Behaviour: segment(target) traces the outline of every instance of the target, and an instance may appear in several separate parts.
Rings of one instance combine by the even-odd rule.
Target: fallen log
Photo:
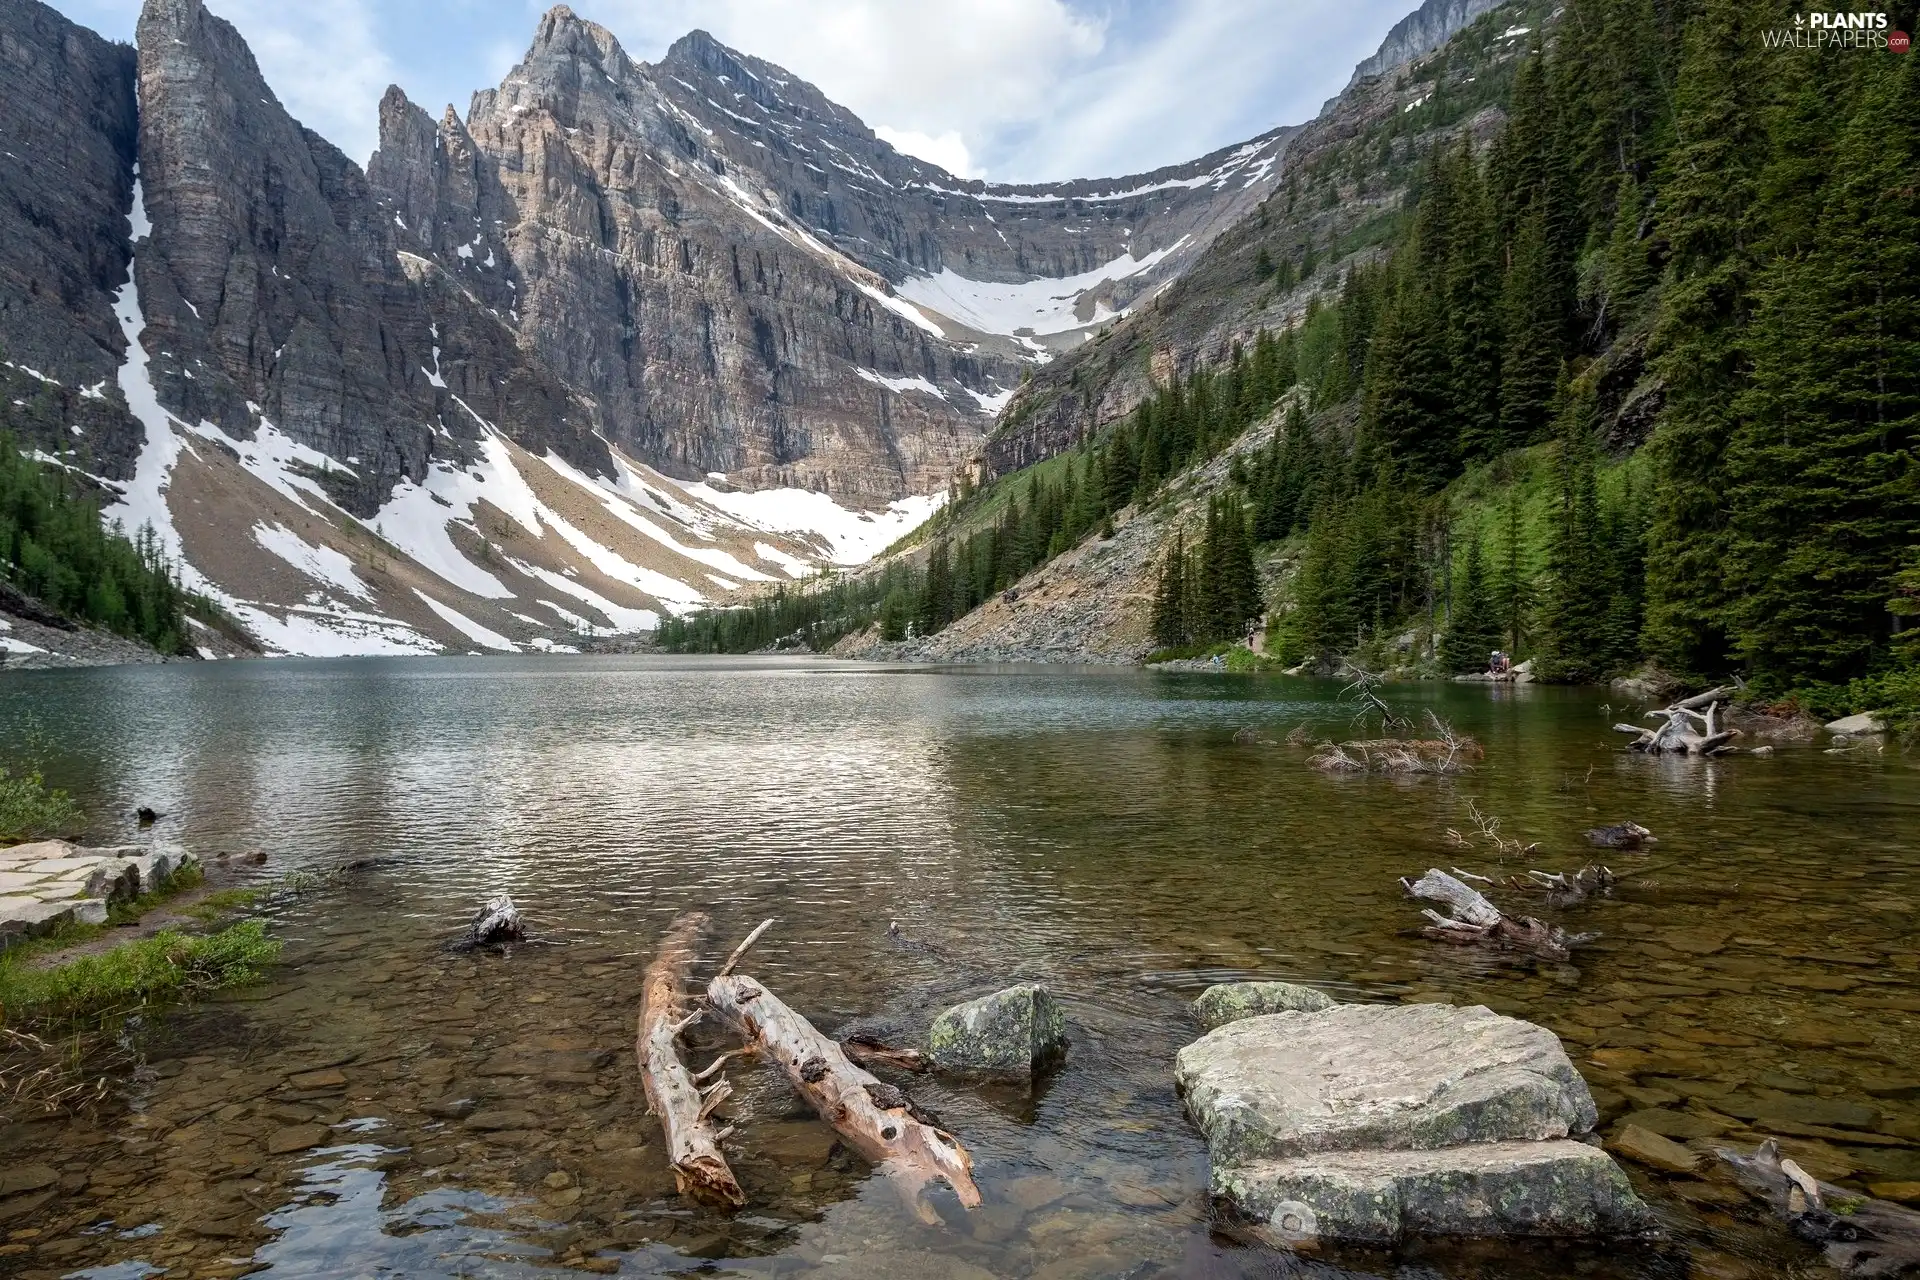
[[[675,1043],[679,1033],[701,1016],[699,1010],[689,1014],[681,991],[695,959],[695,946],[709,919],[704,913],[692,912],[675,918],[660,943],[658,953],[646,970],[635,1046],[649,1109],[660,1119],[678,1192],[696,1200],[741,1207],[747,1198],[718,1147],[725,1131],[716,1131],[710,1118],[713,1109],[732,1092],[724,1077],[703,1093],[678,1055]]]
[[[797,1093],[855,1150],[891,1177],[921,1221],[936,1224],[940,1218],[922,1193],[934,1181],[946,1181],[967,1209],[981,1205],[981,1195],[971,1176],[971,1158],[953,1135],[916,1117],[906,1096],[853,1063],[844,1050],[750,976],[722,974],[708,984],[708,1003],[743,1040],[760,1048],[763,1057],[778,1064]]]
[[[1716,1148],[1716,1155],[1729,1166],[1742,1186],[1781,1216],[1795,1236],[1824,1248],[1826,1260],[1844,1274],[1865,1277],[1896,1276],[1920,1270],[1920,1212],[1886,1201],[1862,1196],[1816,1180],[1791,1159],[1782,1159],[1777,1142],[1768,1138],[1749,1156],[1727,1148]]]
[[[1458,945],[1480,945],[1496,949],[1526,952],[1543,959],[1562,962],[1569,959],[1572,948],[1599,937],[1598,933],[1569,934],[1559,927],[1527,916],[1517,918],[1506,916],[1491,901],[1457,877],[1432,867],[1417,881],[1400,880],[1409,895],[1447,905],[1452,913],[1446,916],[1429,908],[1422,913],[1431,923],[1421,929],[1424,936]]]

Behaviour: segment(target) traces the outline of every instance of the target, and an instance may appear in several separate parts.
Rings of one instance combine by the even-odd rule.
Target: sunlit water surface
[[[1822,1273],[1820,1261],[1718,1179],[1633,1176],[1665,1222],[1665,1242],[1599,1250],[1524,1244],[1291,1257],[1253,1246],[1205,1198],[1206,1154],[1171,1088],[1173,1054],[1198,1034],[1187,1003],[1210,982],[1255,977],[1306,981],[1349,1000],[1480,1002],[1558,1030],[1612,1120],[1632,1111],[1703,1147],[1781,1133],[1807,1168],[1859,1188],[1920,1182],[1919,768],[1899,754],[1784,745],[1772,759],[1652,760],[1620,754],[1609,724],[1639,712],[1597,691],[1408,687],[1392,693],[1410,711],[1433,708],[1486,747],[1477,769],[1454,780],[1324,777],[1286,735],[1354,736],[1336,686],[1273,678],[1029,668],[926,670],[763,660],[445,659],[124,668],[0,676],[0,738],[30,751],[95,814],[95,839],[133,838],[136,805],[165,812],[156,832],[208,856],[266,853],[263,880],[374,858],[375,866],[274,900],[268,911],[287,952],[272,984],[148,1024],[133,1040],[145,1060],[115,1104],[76,1119],[19,1120],[0,1132],[0,1169],[48,1165],[60,1183],[0,1202],[1,1273],[323,1276],[745,1273],[860,1277],[1467,1276],[1727,1277]],[[751,1204],[734,1216],[690,1208],[676,1197],[630,1050],[642,968],[668,920],[696,905],[713,913],[704,972],[764,916],[778,919],[744,966],[826,1030],[865,1029],[911,1043],[943,1005],[1022,980],[1044,981],[1066,1005],[1073,1044],[1062,1069],[1030,1092],[921,1078],[909,1087],[971,1149],[987,1205],[925,1226],[763,1067],[735,1062],[729,1154]],[[1659,834],[1651,852],[1604,855],[1626,883],[1560,918],[1605,935],[1565,966],[1507,963],[1424,939],[1397,879],[1439,864],[1489,874],[1574,869],[1593,856],[1580,831],[1628,817]],[[478,902],[504,891],[522,905],[540,941],[508,956],[451,954],[442,946]],[[1472,833],[1468,801],[1539,851],[1513,861],[1447,841],[1448,828]],[[689,1033],[698,1066],[726,1042],[703,1026]]]

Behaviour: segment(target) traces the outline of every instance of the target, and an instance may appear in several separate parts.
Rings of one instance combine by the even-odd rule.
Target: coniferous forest
[[[1314,245],[1261,245],[1258,270],[1312,295],[1298,324],[1236,344],[1224,360],[1160,384],[1126,420],[1050,463],[957,494],[931,526],[927,572],[893,580],[855,624],[879,619],[888,638],[935,631],[1061,550],[1106,530],[1123,506],[1154,503],[1167,481],[1219,455],[1262,420],[1278,419],[1261,445],[1234,449],[1230,480],[1207,507],[1204,530],[1169,533],[1154,580],[1153,639],[1167,649],[1238,639],[1269,611],[1268,653],[1289,664],[1384,652],[1392,637],[1416,636],[1414,657],[1441,671],[1473,672],[1504,647],[1552,681],[1601,681],[1651,660],[1685,681],[1742,675],[1755,693],[1832,710],[1920,699],[1920,60],[1879,49],[1781,47],[1767,35],[1792,25],[1791,7],[1717,0],[1571,0],[1504,74],[1499,128],[1477,142],[1468,128],[1433,131],[1386,242],[1317,271]],[[1263,590],[1255,556],[1281,564]]]

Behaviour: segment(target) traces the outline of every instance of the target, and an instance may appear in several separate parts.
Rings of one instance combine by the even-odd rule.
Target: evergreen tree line
[[[803,647],[818,651],[827,649],[844,636],[872,625],[892,592],[915,587],[919,576],[904,564],[894,564],[878,575],[832,578],[823,583],[779,588],[745,606],[699,610],[684,617],[664,616],[656,630],[656,643],[668,651],[687,653],[743,653],[778,647]]]
[[[1178,533],[1162,562],[1155,592],[1151,626],[1156,643],[1164,650],[1202,649],[1219,642],[1241,640],[1265,608],[1252,554],[1252,540],[1239,491],[1232,491],[1209,502],[1202,540],[1189,551]]]
[[[66,473],[23,454],[15,437],[0,431],[0,577],[21,594],[34,597],[63,616],[144,641],[165,654],[189,652],[186,617],[190,614],[211,618],[212,604],[182,588],[151,527],[144,527],[129,538],[116,528],[103,527],[98,501]]]
[[[1356,403],[1358,430],[1318,441],[1302,415],[1249,468],[1257,539],[1307,533],[1283,643],[1302,653],[1350,651],[1372,631],[1439,608],[1462,636],[1446,645],[1451,666],[1479,665],[1493,636],[1532,647],[1544,670],[1565,679],[1599,678],[1649,655],[1691,677],[1744,671],[1763,693],[1871,678],[1920,660],[1914,582],[1920,560],[1920,234],[1920,65],[1876,51],[1768,49],[1761,30],[1792,25],[1792,7],[1717,0],[1569,0],[1549,52],[1536,49],[1515,75],[1504,129],[1482,156],[1463,140],[1432,149],[1421,168],[1411,226],[1388,259],[1349,271],[1339,301],[1298,331],[1326,352],[1311,404]],[[1504,586],[1484,547],[1455,545],[1433,496],[1472,463],[1551,439],[1556,471],[1543,574]],[[1596,486],[1601,376],[1633,368],[1641,352],[1665,399],[1648,447],[1650,484],[1603,504]]]

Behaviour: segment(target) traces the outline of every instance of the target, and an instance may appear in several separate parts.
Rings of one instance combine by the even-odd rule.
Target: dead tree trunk
[[[1429,908],[1422,911],[1431,923],[1421,929],[1424,936],[1460,945],[1481,945],[1497,949],[1523,951],[1547,960],[1568,961],[1571,948],[1599,936],[1595,934],[1568,935],[1564,930],[1531,917],[1507,917],[1484,896],[1456,877],[1433,867],[1416,882],[1400,881],[1410,895],[1448,905],[1452,914],[1444,915]]]
[[[943,1180],[953,1188],[964,1207],[978,1207],[982,1198],[972,1179],[970,1157],[954,1136],[915,1117],[905,1094],[855,1065],[841,1048],[751,977],[720,975],[708,987],[708,1002],[749,1045],[757,1045],[765,1058],[779,1065],[794,1088],[854,1149],[893,1178],[918,1216],[928,1224],[939,1220],[922,1193],[930,1183]]]
[[[1777,1142],[1769,1137],[1751,1156],[1726,1148],[1716,1148],[1716,1154],[1727,1163],[1744,1188],[1768,1204],[1800,1239],[1823,1246],[1827,1261],[1844,1274],[1871,1277],[1909,1274],[1920,1265],[1920,1212],[1883,1200],[1866,1198],[1830,1184],[1818,1182],[1790,1159],[1782,1159]]]
[[[1615,724],[1615,731],[1636,734],[1636,740],[1628,746],[1629,750],[1652,754],[1670,753],[1700,755],[1712,755],[1728,749],[1740,730],[1724,730],[1718,725],[1720,706],[1736,691],[1731,687],[1723,686],[1647,713],[1647,717],[1662,717],[1664,722],[1652,730],[1629,724]]]
[[[714,1107],[732,1091],[724,1077],[702,1094],[678,1054],[674,1043],[682,1030],[702,1015],[686,1012],[682,989],[694,963],[696,943],[709,918],[695,911],[676,918],[661,941],[658,953],[644,973],[642,1005],[636,1039],[636,1051],[649,1107],[661,1121],[678,1190],[685,1197],[739,1207],[747,1200],[718,1146],[722,1133],[716,1132],[709,1117]]]

